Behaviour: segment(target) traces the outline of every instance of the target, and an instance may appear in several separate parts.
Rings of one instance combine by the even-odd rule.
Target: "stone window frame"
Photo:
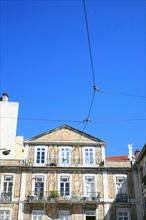
[[[15,177],[16,177],[14,173],[3,173],[5,174],[1,176],[1,189],[0,193],[3,193],[4,189],[4,177],[7,176],[12,176],[13,177],[13,181],[12,194],[12,202],[14,199],[14,193],[15,181]]]
[[[70,210],[59,210],[59,220],[61,216],[62,217],[69,217],[69,220],[71,215]],[[67,215],[60,216],[61,213],[66,213]]]
[[[71,152],[72,146],[70,146],[66,145],[68,146],[60,145],[59,148],[58,158],[59,157],[58,159],[59,165],[64,166],[72,165],[71,164],[72,161],[70,160],[72,159],[71,156]],[[69,162],[67,163],[62,163],[62,159],[63,159],[61,156],[61,149],[69,149]],[[65,159],[65,158],[64,157],[64,159]]]
[[[36,213],[41,212],[42,214],[42,220],[43,220],[44,216],[44,210],[32,210],[32,218],[31,219],[33,220],[33,212],[38,212]]]
[[[96,158],[95,151],[95,147],[93,146],[84,146],[82,147],[83,161],[83,165],[86,166],[92,166],[96,165],[96,161],[95,158],[96,160],[95,156]],[[91,149],[93,150],[93,163],[92,164],[88,163],[85,162],[85,152],[87,148],[88,150]]]
[[[46,188],[46,175],[43,173],[35,173],[34,177],[33,175],[32,184],[32,191],[34,194],[35,190],[35,185],[36,177],[43,177],[44,179],[43,183],[44,181],[44,194],[45,196]]]
[[[119,220],[119,216],[118,213],[121,212],[127,212],[128,216],[125,217],[128,217],[128,220],[131,220],[131,216],[130,209],[126,208],[117,208],[116,213],[116,219]],[[124,220],[124,218],[122,219]],[[122,217],[123,217],[123,216],[122,215]]]
[[[12,217],[12,209],[8,208],[4,207],[6,208],[2,208],[1,207],[0,212],[4,212],[9,211],[9,219],[13,218]]]
[[[34,161],[34,165],[39,166],[45,166],[47,163],[47,146],[45,145],[36,145],[35,148]],[[45,156],[44,163],[37,163],[37,156],[38,148],[44,149],[43,148],[45,149]]]
[[[69,177],[70,188],[69,191],[69,196],[65,196],[67,197],[71,197],[72,195],[72,178],[71,174],[67,173],[60,173],[58,177],[58,190],[60,194],[60,186],[61,180],[60,182],[61,177]]]
[[[96,216],[96,210],[86,210],[85,212],[85,216]],[[93,215],[93,213],[94,213],[94,214]]]

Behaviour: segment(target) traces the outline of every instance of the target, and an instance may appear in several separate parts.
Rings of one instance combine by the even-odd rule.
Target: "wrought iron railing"
[[[116,202],[123,203],[124,202],[128,202],[128,198],[127,194],[117,194],[116,197]]]
[[[56,167],[60,166],[61,167],[71,166],[72,167],[83,167],[81,166],[90,167],[95,167],[93,166],[97,167],[103,165],[103,163],[96,160],[90,161],[92,162],[87,162],[83,160],[73,160],[67,161],[66,159],[46,160],[41,163],[41,160],[38,164],[37,161],[34,159],[26,159],[24,163],[25,166],[41,166]]]
[[[28,196],[26,197],[26,201],[29,202],[49,201],[47,202],[56,201],[67,201],[74,202],[78,201],[85,202],[91,201],[92,202],[99,202],[100,200],[100,193],[98,192],[87,193],[89,194],[87,195],[80,193],[69,193],[69,195],[66,195],[65,191],[64,193],[59,191],[53,190],[54,191],[33,192],[35,191],[30,192]]]
[[[5,193],[7,192],[2,192],[0,197],[0,201],[11,201],[12,199],[12,193],[11,192]]]

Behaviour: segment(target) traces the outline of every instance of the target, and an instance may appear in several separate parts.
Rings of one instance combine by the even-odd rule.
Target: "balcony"
[[[12,201],[12,193],[11,192],[5,193],[7,192],[3,192],[2,194],[1,192],[0,201],[8,201],[6,202]]]
[[[54,203],[52,202],[59,203],[93,203],[99,203],[100,201],[100,193],[98,192],[91,193],[87,196],[84,195],[79,193],[73,193],[69,195],[65,195],[65,192],[64,195],[58,191],[36,192],[32,191],[34,192],[30,192],[28,196],[26,198],[25,202],[32,203],[38,203],[42,202],[49,203]]]
[[[116,202],[121,203],[127,203],[128,202],[128,198],[127,194],[117,194],[116,197]]]
[[[30,166],[41,167],[96,167],[103,166],[103,164],[101,161],[100,163],[94,160],[92,163],[86,163],[85,161],[81,160],[66,161],[66,159],[62,159],[64,158],[60,159],[52,160],[47,160],[43,163],[35,163],[37,162],[33,159],[26,159],[24,163],[25,166],[29,166],[30,168]]]

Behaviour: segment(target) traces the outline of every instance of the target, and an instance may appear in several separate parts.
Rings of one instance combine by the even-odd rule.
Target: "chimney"
[[[2,95],[3,95],[2,97],[2,101],[7,102],[9,97],[7,93],[3,93]]]
[[[137,159],[140,153],[140,150],[138,149],[137,148],[134,154],[136,159]]]

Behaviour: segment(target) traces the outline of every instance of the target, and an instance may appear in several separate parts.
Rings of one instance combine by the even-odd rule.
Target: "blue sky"
[[[19,102],[19,115],[17,131],[17,135],[24,135],[24,139],[26,139],[64,124],[67,124],[83,131],[85,123],[82,123],[88,115],[93,93],[93,78],[90,59],[89,49],[83,4],[82,0],[66,1],[61,0],[59,1],[20,1],[6,0],[1,2],[1,83],[0,93],[7,92],[10,97],[10,101]],[[86,3],[87,16],[93,62],[95,81],[96,86],[105,92],[95,92],[94,100],[90,114],[90,122],[86,124],[85,132],[90,134],[107,142],[106,155],[114,155],[127,154],[128,150],[128,144],[133,143],[133,153],[137,147],[141,149],[146,141],[146,99],[142,97],[146,97],[145,40],[145,1],[118,1],[88,1]],[[135,94],[137,96],[121,95],[123,94]]]

